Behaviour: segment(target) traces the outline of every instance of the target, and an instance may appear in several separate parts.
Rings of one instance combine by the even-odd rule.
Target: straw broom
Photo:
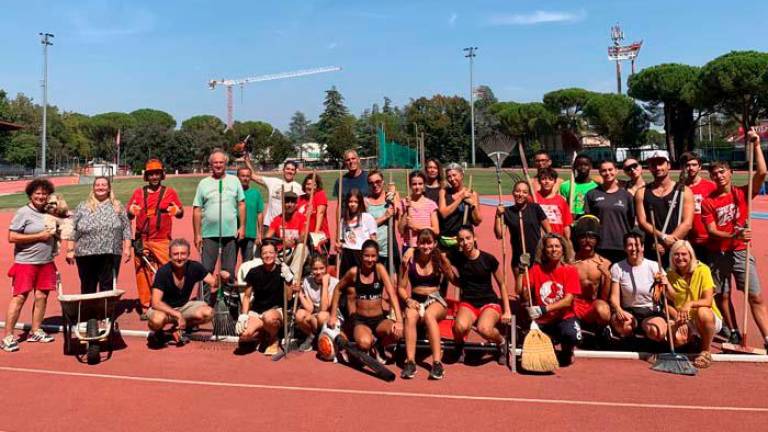
[[[534,372],[549,373],[553,372],[559,367],[559,363],[555,353],[551,339],[543,332],[539,328],[535,320],[531,320],[530,329],[524,340],[522,349],[521,364],[522,368],[528,371]],[[533,299],[529,273],[527,266],[524,269],[524,277],[529,299],[529,306],[533,306],[532,299]],[[519,226],[522,250],[523,255],[526,252],[525,236],[522,215],[522,211],[519,216]],[[524,150],[521,143],[519,149],[520,155],[524,165],[524,173],[530,188],[531,183],[528,173]],[[533,197],[536,197],[532,187],[530,190]]]
[[[218,287],[216,301],[214,310],[213,329],[214,340],[221,340],[228,336],[236,336],[235,321],[231,315],[226,301],[224,297],[224,290],[223,281],[221,277],[223,249],[222,241],[223,191],[223,178],[218,179],[219,201],[219,215],[218,226],[219,230],[217,260],[218,271],[216,272],[217,284]]]
[[[506,339],[504,342],[506,345],[506,356],[505,360],[511,371],[516,372],[516,344],[512,341],[513,339],[512,334],[517,330],[512,326],[516,326],[514,318],[507,326]],[[506,286],[507,281],[506,252],[506,230],[502,228],[502,266],[503,282]],[[498,204],[502,206],[502,190],[500,172],[501,161],[499,152],[497,153],[496,174],[498,200]],[[470,177],[470,185],[472,181],[472,177]],[[465,219],[467,215],[465,207]]]

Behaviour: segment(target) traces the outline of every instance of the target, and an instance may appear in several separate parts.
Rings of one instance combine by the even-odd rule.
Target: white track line
[[[0,367],[0,371],[75,377],[97,378],[110,380],[142,382],[230,388],[267,390],[293,392],[312,393],[322,393],[390,397],[406,397],[411,398],[474,401],[512,402],[521,403],[553,405],[583,406],[678,410],[768,413],[768,408],[762,407],[706,406],[696,405],[653,404],[571,400],[565,399],[549,399],[461,395],[436,394],[407,392],[381,391],[330,388],[288,386],[193,380],[173,379],[166,378],[71,372],[41,369],[9,367]]]

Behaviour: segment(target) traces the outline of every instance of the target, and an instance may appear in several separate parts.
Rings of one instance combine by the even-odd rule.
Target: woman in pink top
[[[416,248],[418,233],[423,229],[431,229],[436,235],[439,234],[439,225],[437,213],[437,204],[433,201],[424,195],[426,181],[426,177],[421,171],[414,171],[409,176],[410,195],[401,200],[401,205],[398,222],[398,229],[403,239],[403,249],[404,253],[410,248]]]

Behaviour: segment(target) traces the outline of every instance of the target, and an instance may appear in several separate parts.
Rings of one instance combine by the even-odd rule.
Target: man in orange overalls
[[[161,185],[165,175],[162,161],[153,158],[148,160],[145,166],[144,179],[148,185],[136,189],[127,204],[129,219],[136,219],[134,241],[134,262],[136,273],[137,288],[141,310],[141,320],[147,320],[146,312],[150,305],[151,287],[157,269],[169,261],[168,248],[171,238],[173,216],[179,219],[183,217],[183,208],[176,191],[172,188]]]

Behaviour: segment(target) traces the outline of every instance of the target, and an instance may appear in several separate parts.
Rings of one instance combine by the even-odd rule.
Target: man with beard
[[[645,256],[649,259],[655,260],[656,256],[654,248],[654,235],[658,238],[659,251],[662,256],[663,263],[659,263],[664,267],[668,262],[668,251],[674,242],[687,236],[692,224],[694,207],[693,196],[690,188],[678,182],[674,182],[670,176],[671,165],[666,153],[661,151],[654,151],[646,161],[654,178],[653,182],[637,191],[634,198],[638,225],[646,233],[644,249]],[[655,219],[651,222],[651,210]]]
[[[158,268],[166,264],[169,260],[169,248],[172,232],[173,218],[179,219],[183,218],[183,207],[177,193],[173,188],[162,185],[165,175],[162,161],[153,158],[148,160],[146,164],[143,176],[148,185],[135,189],[127,204],[129,219],[136,219],[133,245],[135,250],[134,257],[137,290],[141,309],[141,319],[146,320],[151,298],[151,284]]]
[[[590,176],[592,165],[591,159],[586,155],[580,155],[575,159],[573,168],[575,172],[574,202],[570,203],[573,219],[576,220],[585,213],[584,208],[587,194],[590,190],[595,189],[598,185]],[[562,183],[559,190],[561,195],[567,200],[569,200],[572,183],[570,180]]]

